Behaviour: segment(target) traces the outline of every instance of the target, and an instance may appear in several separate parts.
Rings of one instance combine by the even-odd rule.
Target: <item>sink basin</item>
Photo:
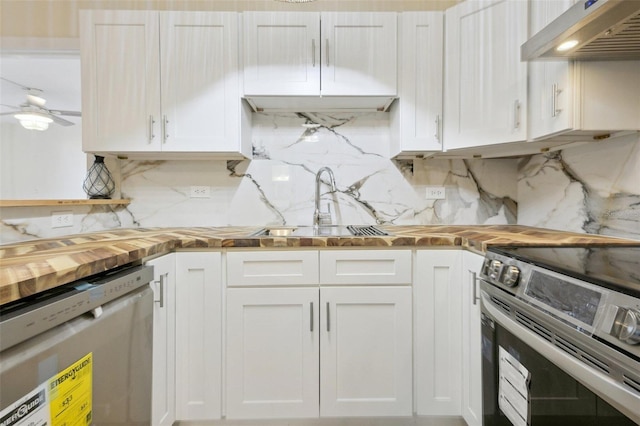
[[[330,225],[326,226],[315,227],[311,226],[281,226],[267,227],[251,234],[251,236],[264,237],[301,237],[330,236],[336,237],[343,236],[381,236],[389,234],[373,226],[361,225],[356,226],[354,225],[345,226],[341,225]]]

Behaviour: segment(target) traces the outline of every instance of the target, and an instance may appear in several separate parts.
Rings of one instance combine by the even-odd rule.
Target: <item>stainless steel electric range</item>
[[[540,247],[492,248],[487,252],[480,276],[482,312],[483,426],[513,425],[517,426],[640,425],[640,243],[636,246],[614,247]]]

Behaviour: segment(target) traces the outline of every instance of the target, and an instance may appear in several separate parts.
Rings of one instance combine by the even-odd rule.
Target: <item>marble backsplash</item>
[[[640,240],[640,136],[635,134],[614,140],[587,144],[551,153],[523,158],[518,165],[518,224],[585,233],[598,234],[636,239]]]
[[[5,243],[35,238],[51,237],[123,227],[206,226],[288,224],[310,225],[313,221],[315,174],[320,167],[329,166],[335,174],[337,192],[331,192],[325,173],[321,187],[321,206],[324,211],[329,206],[335,224],[519,224],[572,231],[640,238],[640,142],[637,135],[606,142],[517,159],[416,159],[412,161],[388,160],[389,130],[388,115],[383,113],[308,115],[292,114],[255,114],[253,122],[254,159],[242,161],[203,160],[136,161],[110,159],[109,166],[118,181],[122,197],[132,199],[129,206],[81,206],[64,208],[74,213],[74,226],[51,229],[50,208],[1,208],[0,242]],[[426,200],[426,186],[445,186],[446,198],[442,200]],[[209,188],[209,195],[199,199],[191,196],[192,185]]]

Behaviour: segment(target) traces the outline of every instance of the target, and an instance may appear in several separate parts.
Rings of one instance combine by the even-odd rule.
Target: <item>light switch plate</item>
[[[445,187],[441,186],[427,186],[426,189],[426,199],[431,200],[445,199],[446,197],[446,192]]]

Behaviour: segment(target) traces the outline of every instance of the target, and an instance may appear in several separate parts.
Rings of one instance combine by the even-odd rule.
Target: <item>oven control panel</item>
[[[503,259],[504,260],[497,259],[485,258],[481,273],[480,274],[484,279],[503,287],[510,288],[510,289],[518,286],[521,280],[521,269],[522,265],[518,261]]]
[[[640,356],[640,299],[520,260],[502,254],[488,251],[479,275],[482,280],[509,293],[520,300],[557,319],[574,329],[589,336],[596,335],[615,346],[623,348],[627,351]]]
[[[632,345],[636,345],[640,344],[640,303],[636,303],[635,306],[627,304],[625,308],[613,304],[609,306],[607,313],[603,321],[602,327],[603,331],[625,343]]]

